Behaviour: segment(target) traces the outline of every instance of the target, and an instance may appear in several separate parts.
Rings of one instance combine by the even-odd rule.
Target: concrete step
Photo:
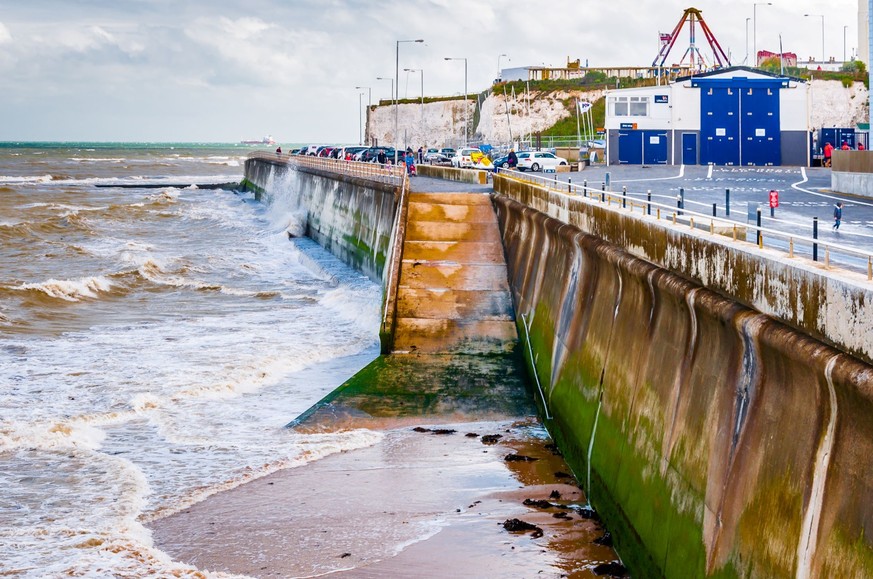
[[[410,203],[425,203],[455,205],[491,205],[491,200],[489,194],[475,193],[450,193],[411,193],[409,197]]]
[[[472,320],[492,320],[513,321],[513,309],[509,291],[471,291],[464,289],[431,289],[401,288],[398,298],[397,316],[402,318]]]
[[[428,263],[424,262],[405,261],[402,266],[399,285],[402,290],[406,288],[436,289],[453,288],[461,288],[469,290],[496,290],[509,291],[509,287],[506,269],[503,264],[484,264],[472,265]]]
[[[511,321],[478,320],[474,321],[421,319],[415,318],[398,318],[394,339],[394,352],[446,353],[462,353],[479,354],[511,351],[517,342],[517,335],[515,323]]]
[[[505,264],[504,252],[502,244],[495,242],[462,242],[440,241],[408,241],[404,244],[403,261],[403,267],[408,261],[415,262],[445,262],[463,264]]]
[[[406,241],[473,241],[501,243],[501,237],[498,229],[481,223],[451,223],[432,221],[410,221],[407,226]]]
[[[496,223],[496,216],[491,205],[439,204],[410,201],[408,222],[424,221],[467,223]]]

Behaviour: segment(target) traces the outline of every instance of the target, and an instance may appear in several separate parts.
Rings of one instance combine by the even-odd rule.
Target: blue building
[[[607,93],[606,121],[607,159],[608,164],[766,166],[810,166],[811,131],[808,106],[808,85],[801,79],[776,75],[752,68],[739,66],[677,79],[674,83],[661,86],[614,90]]]

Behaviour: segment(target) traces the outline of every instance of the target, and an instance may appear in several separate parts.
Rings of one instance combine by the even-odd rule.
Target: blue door
[[[733,86],[711,86],[701,86],[701,164],[730,165],[740,165],[740,101],[739,97],[740,89]]]
[[[666,131],[652,130],[643,131],[643,163],[647,165],[667,164],[668,160],[668,140]]]
[[[619,164],[636,164],[638,165],[643,163],[643,150],[642,146],[643,140],[643,131],[637,130],[623,130],[619,132],[619,145],[618,158]]]
[[[698,163],[697,150],[697,135],[693,133],[683,133],[682,138],[682,163],[686,165],[695,165]]]
[[[781,164],[781,155],[779,89],[774,87],[764,86],[747,86],[739,89],[741,96],[740,108],[742,113],[741,124],[741,164],[747,166],[768,166]]]

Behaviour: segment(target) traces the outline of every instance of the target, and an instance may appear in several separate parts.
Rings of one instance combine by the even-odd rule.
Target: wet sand
[[[549,449],[542,429],[535,423],[520,424],[498,423],[473,423],[449,426],[458,431],[450,435],[415,431],[407,427],[386,432],[384,439],[373,447],[335,455],[299,468],[282,471],[215,496],[180,513],[152,523],[155,544],[175,558],[206,569],[260,577],[308,577],[326,574],[342,577],[595,577],[595,566],[619,560],[611,548],[593,543],[605,533],[597,518],[584,518],[575,508],[586,503],[574,480],[554,474],[568,471],[564,460]],[[508,532],[503,522],[515,518],[543,529],[541,538],[533,532]],[[497,444],[482,443],[484,434],[501,434]],[[537,459],[530,461],[505,461],[510,454]],[[536,506],[523,504],[526,499],[549,502]]]
[[[209,498],[181,512],[151,523],[155,545],[176,559],[204,569],[262,578],[331,576],[349,578],[402,577],[431,578],[454,577],[498,578],[607,576],[610,569],[596,568],[619,560],[612,547],[594,543],[606,533],[590,509],[562,457],[557,454],[539,420],[518,356],[394,356],[378,358],[290,425],[303,434],[364,428],[384,434],[375,446],[333,455],[297,468],[280,471]],[[530,526],[529,531],[508,531],[509,527]]]

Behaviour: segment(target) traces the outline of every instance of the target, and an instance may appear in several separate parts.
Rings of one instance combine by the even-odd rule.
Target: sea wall
[[[801,331],[855,355],[869,363],[873,360],[873,286],[863,274],[825,270],[823,265],[800,258],[790,258],[778,251],[760,250],[753,244],[734,242],[729,238],[684,226],[674,226],[667,219],[657,220],[654,216],[630,215],[625,211],[577,196],[569,196],[497,174],[493,178],[495,191],[624,249],[630,253],[721,293],[753,309],[772,316]]]
[[[393,185],[292,164],[262,159],[248,159],[245,164],[243,187],[255,192],[257,198],[267,204],[274,203],[279,196],[290,197],[293,206],[305,216],[304,233],[349,265],[356,268],[375,281],[383,281],[386,261],[390,248],[391,236],[398,196]]]
[[[517,324],[530,369],[543,391],[549,427],[617,541],[617,549],[636,577],[857,577],[873,575],[873,476],[873,367],[680,275],[638,257],[613,244],[502,195],[495,196],[518,318]]]

